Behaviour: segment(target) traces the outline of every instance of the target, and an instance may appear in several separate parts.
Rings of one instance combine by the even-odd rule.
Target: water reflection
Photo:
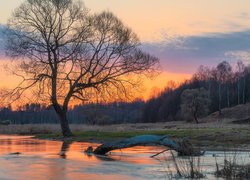
[[[117,150],[110,153],[109,156],[94,156],[83,153],[86,148],[90,146],[96,148],[99,144],[95,143],[81,142],[68,142],[41,140],[33,139],[29,136],[23,136],[22,138],[19,136],[0,136],[0,155],[9,154],[14,154],[18,152],[24,155],[37,155],[45,157],[54,158],[59,158],[75,160],[91,161],[95,162],[102,161],[110,161],[114,160],[134,163],[141,164],[152,164],[152,159],[143,157],[149,157],[144,154],[152,154],[162,150],[162,148],[154,147],[144,147],[128,148],[124,150]],[[136,154],[136,156],[132,155]]]
[[[66,159],[67,158],[67,154],[66,156],[67,151],[69,151],[70,145],[73,143],[71,142],[64,141],[62,144],[60,153],[59,154],[61,158]]]
[[[150,158],[148,154],[157,151],[157,149],[150,147],[147,148],[139,147],[132,149],[127,149],[122,151],[114,151],[108,156],[96,156],[84,154],[85,149],[90,146],[95,147],[99,145],[95,143],[79,142],[68,142],[52,141],[32,139],[31,137],[23,136],[0,136],[0,164],[4,164],[4,166],[0,166],[0,175],[1,179],[70,179],[118,179],[124,180],[135,179],[159,179],[151,171],[156,167],[161,168],[158,162]],[[158,165],[159,166],[153,166],[151,165]]]
[[[95,148],[99,144],[84,142],[63,142],[57,141],[37,140],[30,137],[22,136],[0,136],[0,179],[33,179],[37,180],[44,179],[60,180],[77,179],[84,179],[88,180],[97,179],[107,180],[114,179],[124,180],[137,179],[168,179],[166,170],[169,170],[172,158],[170,153],[165,153],[158,157],[160,160],[150,158],[151,155],[163,150],[159,147],[135,147],[122,150],[123,151],[117,150],[112,152],[107,156],[97,156],[84,154],[84,150],[88,147],[91,146]],[[224,155],[223,152],[207,152],[203,158],[203,170],[211,174],[214,171],[215,165],[213,154],[216,154],[217,162],[223,162]],[[242,153],[242,157],[245,159],[246,153]],[[183,162],[183,159],[178,159],[177,161]],[[18,151],[22,154],[17,154]]]

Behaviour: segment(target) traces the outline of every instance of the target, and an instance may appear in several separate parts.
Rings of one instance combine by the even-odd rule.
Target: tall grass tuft
[[[237,179],[241,180],[250,179],[250,164],[245,164],[243,160],[238,157],[238,155],[237,151],[235,151],[233,156],[231,157],[227,157],[225,152],[224,160],[223,164],[218,164],[216,159],[215,158],[216,164],[216,170],[215,175],[218,177],[228,179],[239,180]]]
[[[201,157],[199,156],[188,156],[184,158],[179,158],[177,159],[175,154],[171,151],[170,150],[173,164],[173,167],[168,166],[168,171],[167,169],[168,174],[168,178],[171,179],[181,178],[190,179],[200,179],[205,178],[205,176],[202,169],[201,162]]]

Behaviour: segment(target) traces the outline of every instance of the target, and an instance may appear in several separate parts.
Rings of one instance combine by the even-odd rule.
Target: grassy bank
[[[72,125],[71,126],[72,130],[74,133],[75,137],[69,138],[65,140],[70,141],[85,141],[102,142],[121,139],[127,138],[139,135],[151,134],[154,135],[167,135],[172,138],[176,140],[184,138],[188,138],[192,141],[195,146],[220,149],[225,148],[235,148],[239,147],[244,148],[250,148],[250,127],[247,125],[242,125],[222,124],[210,123],[195,125],[197,124],[187,124],[179,122],[173,123],[144,124],[125,124],[121,125],[101,126]],[[10,134],[31,135],[35,135],[35,137],[43,139],[64,140],[61,134],[59,125],[11,125],[9,126],[0,126],[0,134]]]
[[[227,129],[218,128],[214,129],[210,128],[204,129],[186,129],[164,130],[145,130],[125,132],[106,132],[94,131],[78,132],[74,132],[75,137],[69,138],[65,140],[72,141],[89,141],[102,142],[121,139],[127,138],[139,135],[151,134],[152,135],[167,135],[175,140],[179,140],[183,138],[189,138],[195,146],[222,149],[225,147],[232,148],[243,147],[247,149],[250,144],[250,134],[247,129],[242,129],[239,131],[230,131]],[[40,134],[36,135],[37,138],[63,140],[61,133],[53,133],[51,134]]]

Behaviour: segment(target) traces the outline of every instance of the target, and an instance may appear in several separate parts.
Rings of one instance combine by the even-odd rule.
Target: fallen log
[[[99,155],[104,155],[113,150],[122,149],[137,146],[163,146],[175,151],[179,153],[177,154],[183,156],[188,156],[192,155],[197,156],[201,155],[204,153],[199,150],[194,149],[191,143],[186,139],[182,140],[181,142],[177,142],[172,140],[167,136],[147,135],[140,135],[142,136],[137,136],[123,140],[105,143],[97,147],[93,152],[94,154]]]

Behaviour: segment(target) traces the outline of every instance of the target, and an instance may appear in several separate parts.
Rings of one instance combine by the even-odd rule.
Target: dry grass
[[[206,117],[201,120],[203,122],[218,122],[231,123],[233,121],[237,120],[241,120],[245,119],[250,118],[250,103],[243,105],[239,105],[234,107],[222,109],[222,113],[220,116],[218,111]]]
[[[226,179],[246,179],[250,179],[250,164],[248,164],[244,163],[243,159],[239,158],[238,156],[238,152],[236,151],[232,157],[228,157],[225,155],[223,164],[218,164],[216,160],[216,170],[215,175],[218,177]],[[249,155],[248,158],[246,156],[244,160],[247,161],[245,160],[249,158]]]
[[[245,125],[239,125],[219,123],[214,123],[192,124],[181,122],[171,122],[167,123],[147,124],[126,124],[103,126],[75,125],[73,124],[70,126],[76,137],[71,140],[80,141],[96,141],[116,139],[121,139],[130,137],[138,135],[153,134],[158,135],[167,135],[173,139],[177,139],[187,138],[191,141],[194,146],[199,147],[203,147],[207,150],[209,149],[224,150],[226,147],[232,149],[237,148],[250,149],[250,127]],[[32,124],[29,125],[16,125],[0,126],[0,134],[9,134],[32,135],[37,135],[38,138],[62,139],[60,125],[56,124],[46,124],[42,125]]]
[[[204,130],[209,129],[218,130],[222,129],[225,131],[236,132],[242,130],[250,130],[246,125],[242,125],[226,124],[218,122],[219,123],[211,123],[193,124],[182,122],[167,122],[169,123],[141,124],[142,123],[134,124],[126,124],[112,125],[104,126],[94,125],[96,126],[91,125],[87,125],[71,124],[70,126],[73,132],[84,132],[88,131],[107,132],[124,132],[143,131],[148,132],[146,131],[151,131],[178,130],[188,129],[197,130]],[[60,124],[27,124],[25,125],[0,125],[0,134],[40,134],[61,133]]]
[[[203,119],[198,120],[203,123],[198,124],[192,123],[188,123],[181,121],[169,122],[163,123],[159,123],[151,124],[153,123],[145,124],[140,123],[134,124],[125,124],[100,126],[96,125],[95,126],[89,125],[76,125],[72,124],[71,128],[73,132],[84,132],[88,131],[107,132],[120,132],[143,131],[150,131],[179,130],[185,129],[200,130],[213,129],[222,130],[226,133],[227,132],[236,132],[238,133],[246,130],[250,130],[247,125],[241,124],[243,125],[237,124],[233,124],[230,122],[237,120],[245,119],[250,117],[250,104],[245,104],[247,105],[242,105],[236,106],[232,108],[227,108],[222,110],[222,115],[218,116],[218,112],[214,113]],[[45,125],[39,124],[40,125],[34,124],[28,125],[0,125],[0,134],[41,134],[60,133],[60,124],[43,124]]]
[[[168,164],[166,171],[168,179],[201,179],[205,178],[205,173],[203,172],[201,158],[200,156],[190,156],[179,158],[171,151],[171,163],[167,162]]]

